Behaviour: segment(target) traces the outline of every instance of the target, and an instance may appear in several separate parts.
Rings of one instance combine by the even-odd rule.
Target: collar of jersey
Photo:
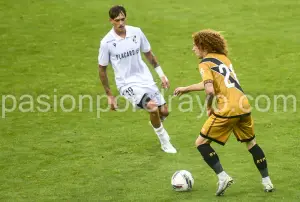
[[[113,36],[115,39],[115,40],[119,41],[125,39],[121,37],[117,34],[116,33],[114,30],[114,28],[112,28],[111,32]],[[126,33],[126,37],[124,38],[127,38],[131,36],[132,36],[132,34],[128,28],[129,27],[125,25]]]

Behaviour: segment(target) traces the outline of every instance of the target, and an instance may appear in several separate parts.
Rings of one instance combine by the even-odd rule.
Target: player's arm
[[[117,109],[117,105],[115,97],[114,97],[110,88],[107,73],[107,67],[109,63],[109,51],[107,45],[107,43],[101,43],[100,45],[98,58],[99,70],[99,77],[106,94],[108,97],[108,103],[110,106],[112,110],[113,110]]]
[[[149,42],[146,37],[142,31],[141,29],[140,31],[140,36],[141,44],[140,46],[141,50],[144,54],[149,63],[155,68],[155,70],[160,78],[161,79],[163,88],[169,88],[169,84],[170,86],[168,79],[164,73],[160,65],[159,64],[157,59],[151,50],[151,47]]]
[[[207,105],[207,109],[208,115],[211,115],[212,111],[212,106],[213,100],[215,96],[215,93],[213,84],[213,80],[207,80],[204,82],[204,86],[206,95]]]
[[[215,93],[213,83],[213,79],[214,79],[210,68],[207,64],[203,63],[202,62],[199,66],[199,70],[202,77],[204,88],[206,95],[207,109],[207,113],[209,117],[211,115],[213,111],[212,106],[213,100],[215,96]]]
[[[107,66],[105,66],[99,65],[99,77],[101,82],[106,94],[108,95],[106,96],[112,96],[112,94],[109,84],[107,73]]]
[[[144,52],[144,54],[149,63],[155,68],[159,66],[157,59],[151,50],[147,52]]]
[[[199,83],[190,85],[190,86],[183,87],[179,87],[175,89],[174,94],[176,96],[181,96],[183,94],[188,93],[194,91],[200,91],[204,90],[204,86],[203,82],[201,82]]]
[[[99,77],[106,94],[108,97],[108,103],[110,106],[111,110],[115,110],[117,109],[117,105],[115,97],[114,97],[110,88],[108,78],[106,68],[107,70],[107,66],[103,66],[99,64]]]
[[[169,82],[167,77],[164,73],[161,67],[158,63],[157,59],[151,50],[147,52],[144,52],[144,54],[149,63],[155,68],[155,70],[160,78],[161,79],[163,88],[169,88]]]

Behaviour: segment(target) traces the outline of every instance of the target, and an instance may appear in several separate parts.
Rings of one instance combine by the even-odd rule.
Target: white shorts
[[[134,107],[140,108],[144,108],[146,106],[144,106],[150,99],[156,102],[158,106],[162,106],[162,105],[166,104],[164,97],[163,97],[158,88],[156,85],[144,86],[132,85],[126,85],[128,86],[121,87],[120,90],[120,94],[126,98],[127,100],[131,102]]]

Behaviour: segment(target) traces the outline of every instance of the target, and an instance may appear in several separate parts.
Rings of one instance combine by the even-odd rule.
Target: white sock
[[[162,144],[168,142],[169,142],[169,136],[167,132],[164,128],[162,122],[161,125],[159,128],[154,128],[153,126],[153,128],[159,139],[161,143]]]
[[[217,175],[219,179],[219,180],[223,180],[224,178],[228,176],[228,174],[224,171],[220,172],[222,173],[217,174]]]
[[[164,129],[162,122],[159,128],[157,128],[153,127],[153,124],[152,126],[156,134],[159,135],[163,135]]]
[[[264,178],[262,178],[262,183],[266,183],[271,182],[270,177],[268,176]]]

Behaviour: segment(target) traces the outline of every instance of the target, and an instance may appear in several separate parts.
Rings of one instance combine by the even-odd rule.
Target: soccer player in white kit
[[[146,109],[150,114],[150,119],[152,126],[160,141],[162,150],[168,153],[175,153],[177,152],[170,142],[170,138],[167,132],[164,128],[162,122],[168,115],[168,109],[165,101],[154,81],[152,75],[147,66],[142,59],[141,52],[143,52],[148,61],[152,64],[159,76],[162,82],[162,86],[165,88],[169,88],[169,82],[162,69],[159,65],[156,58],[153,54],[149,43],[146,37],[140,28],[126,25],[126,9],[122,6],[113,6],[109,11],[110,22],[114,26],[101,41],[98,58],[99,70],[99,76],[105,91],[108,97],[108,101],[112,110],[117,110],[117,104],[115,98],[112,93],[109,84],[106,69],[109,64],[110,63],[114,71],[116,84],[119,92],[136,107]]]

